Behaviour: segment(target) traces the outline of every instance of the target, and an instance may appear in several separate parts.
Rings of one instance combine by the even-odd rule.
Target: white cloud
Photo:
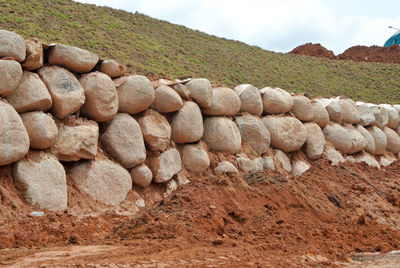
[[[82,0],[82,2],[108,6],[133,12],[137,11],[155,18],[166,20],[172,23],[179,24],[217,36],[238,40],[270,50],[282,52],[287,52],[299,45],[307,42],[320,43],[327,48],[333,50],[336,54],[343,52],[346,48],[356,45],[383,45],[384,41],[395,32],[387,27],[389,25],[400,26],[400,15],[395,15],[394,9],[399,10],[400,2],[395,1],[385,1],[385,6],[379,1],[350,1],[350,5],[347,1],[309,0],[218,0],[166,0],[162,1],[154,0],[116,0],[112,1],[98,0]]]

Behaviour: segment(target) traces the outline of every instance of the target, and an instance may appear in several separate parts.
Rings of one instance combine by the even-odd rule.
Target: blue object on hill
[[[384,43],[384,47],[388,47],[392,45],[400,45],[400,31],[397,32]]]

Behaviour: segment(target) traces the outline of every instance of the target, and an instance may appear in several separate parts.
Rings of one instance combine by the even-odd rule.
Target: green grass
[[[161,77],[177,78],[192,77],[205,77],[216,83],[224,84],[231,87],[243,83],[250,83],[260,88],[266,86],[280,87],[292,92],[307,93],[312,96],[331,96],[344,95],[361,101],[400,103],[400,64],[361,63],[313,58],[304,56],[275,53],[239,42],[213,36],[181,26],[158,20],[138,13],[134,14],[119,10],[74,2],[67,0],[38,0],[34,1],[14,0],[0,0],[0,28],[17,32],[26,38],[37,37],[44,42],[59,42],[87,49],[96,53],[102,58],[112,58],[127,65],[131,72],[147,75],[152,74]]]

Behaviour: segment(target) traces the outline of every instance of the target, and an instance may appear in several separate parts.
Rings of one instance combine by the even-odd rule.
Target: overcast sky
[[[137,11],[155,18],[164,20],[221,37],[237,40],[269,50],[280,52],[287,52],[298,46],[307,42],[320,43],[337,54],[354,45],[382,45],[396,30],[388,29],[389,25],[400,28],[400,0],[240,0],[118,0],[80,0],[79,2],[101,5],[125,10],[133,13]]]

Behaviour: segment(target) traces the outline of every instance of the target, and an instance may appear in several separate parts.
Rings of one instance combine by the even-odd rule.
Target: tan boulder
[[[270,134],[260,118],[250,115],[244,115],[235,118],[235,121],[239,129],[242,139],[247,141],[253,148],[257,153],[261,154],[267,152],[270,145]]]
[[[341,154],[336,150],[333,148],[326,148],[328,149],[324,150],[324,157],[330,161],[333,166],[339,165],[341,163],[345,162],[345,160]]]
[[[310,99],[302,95],[295,95],[297,96],[293,96],[293,104],[292,111],[297,119],[301,120],[302,121],[308,121],[312,120],[313,116],[313,110]]]
[[[398,134],[392,129],[388,127],[384,127],[383,130],[383,131],[386,136],[387,142],[386,146],[386,150],[395,153],[393,154],[398,154],[400,151],[400,138]]]
[[[67,209],[67,201],[68,197],[67,192],[67,187],[66,174],[63,166],[55,157],[48,153],[41,151],[32,151],[27,158],[22,159],[15,164],[13,168],[13,177],[17,187],[22,191],[27,202],[31,205],[36,205],[43,209],[51,211],[61,211]]]
[[[369,153],[374,154],[375,150],[375,142],[373,137],[369,131],[365,128],[362,126],[358,125],[356,128],[359,133],[364,137],[367,142],[363,149]]]
[[[314,160],[321,158],[322,155],[324,150],[325,143],[326,143],[324,135],[320,127],[315,123],[309,122],[310,123],[305,123],[304,125],[307,131],[307,138],[306,142],[304,146],[304,150],[306,154],[309,159]]]
[[[147,77],[139,75],[134,75],[128,77],[125,83],[124,83],[117,88],[118,95],[119,99],[119,112],[131,114],[135,114],[143,111],[147,109],[153,103],[155,96],[154,89],[150,81]]]
[[[11,94],[17,87],[19,83],[23,73],[21,66],[17,61],[11,60],[1,60],[0,58],[0,97],[3,96],[7,96]]]
[[[43,54],[43,48],[41,43],[36,39],[31,39],[29,40],[25,40],[26,50],[26,57],[25,61],[21,64],[24,69],[27,70],[32,71],[37,69],[43,66],[44,59]]]
[[[261,95],[259,90],[255,87],[251,85],[247,84],[243,84],[235,87],[234,89],[238,95],[239,95],[241,104],[240,111],[242,112],[246,112],[260,117],[263,111],[263,104]]]
[[[342,120],[343,122],[351,124],[358,124],[360,121],[360,114],[357,108],[356,104],[353,100],[349,99],[340,99],[339,102],[338,102],[341,108]]]
[[[332,121],[339,123],[343,122],[342,121],[342,112],[341,105],[337,102],[331,102],[325,107],[329,115],[329,119]]]
[[[183,106],[173,117],[171,123],[172,132],[171,136],[172,140],[178,143],[190,143],[199,141],[203,135],[203,118],[199,106],[195,103],[190,101],[186,101]]]
[[[400,120],[398,112],[394,109],[393,108],[391,109],[387,109],[388,115],[388,122],[387,126],[393,129],[397,128],[399,126]]]
[[[380,164],[379,163],[375,158],[375,157],[370,154],[366,152],[365,152],[360,155],[358,155],[355,157],[355,161],[358,163],[365,163],[370,166],[377,167],[375,168],[380,168]]]
[[[285,152],[282,151],[277,149],[276,151],[275,149],[274,157],[281,166],[286,172],[291,173],[292,169],[292,168],[290,160]]]
[[[138,120],[138,124],[139,124],[146,144],[148,148],[152,151],[158,151],[162,152],[167,149],[170,141],[172,131],[170,126],[166,118],[162,115],[151,109],[147,109],[143,114]]]
[[[212,102],[212,87],[210,81],[204,78],[198,78],[196,79],[192,79],[188,82],[185,84],[187,88],[190,92],[190,96],[200,107],[204,108],[208,108],[211,106]]]
[[[151,106],[153,109],[160,113],[167,113],[174,112],[182,108],[183,107],[183,103],[182,99],[176,91],[170,87],[166,85],[160,85],[155,91],[155,98]]]
[[[85,100],[85,95],[84,90],[74,75],[65,69],[60,67],[54,66],[49,67],[43,67],[38,70],[40,77],[46,85],[49,92],[52,98],[53,105],[52,106],[52,112],[57,118],[61,119],[77,111],[84,104]]]
[[[122,64],[117,63],[115,60],[103,60],[100,65],[99,71],[104,73],[112,78],[118,77],[123,75],[124,74],[126,70],[126,66]]]
[[[329,115],[325,107],[321,104],[317,102],[312,102],[312,106],[313,116],[312,121],[314,122],[320,126],[320,128],[324,128],[329,122]]]
[[[375,124],[375,116],[371,108],[371,107],[366,104],[364,104],[357,106],[357,107],[360,114],[360,120],[359,124],[366,127],[367,126],[369,126]]]
[[[262,157],[258,157],[252,160],[253,164],[253,169],[254,167],[253,171],[255,172],[262,171],[264,168],[264,159]]]
[[[185,100],[189,100],[190,98],[190,92],[187,86],[183,84],[178,83],[170,86],[179,94],[181,98]]]
[[[30,142],[30,147],[34,149],[47,149],[53,144],[56,139],[58,135],[58,129],[53,119],[50,115],[46,114],[41,111],[32,112],[21,114],[21,118],[26,129],[28,133]]]
[[[375,120],[375,125],[381,128],[385,127],[388,123],[389,122],[389,118],[388,113],[386,108],[378,106],[373,106],[375,107],[371,107],[373,114],[374,112]]]
[[[102,142],[108,152],[125,168],[131,168],[144,162],[146,158],[146,151],[143,136],[139,125],[135,119],[128,114],[122,113],[114,117],[101,137]]]
[[[174,149],[170,149],[162,153],[158,156],[149,157],[148,161],[146,161],[153,174],[154,178],[154,182],[161,183],[169,181],[176,174],[181,171],[182,167],[181,158],[178,150]]]
[[[239,173],[235,166],[231,163],[227,161],[222,161],[224,162],[219,162],[217,168],[216,166],[215,171],[216,175],[229,174],[239,174]]]
[[[331,142],[337,150],[339,150],[344,153],[347,153],[351,151],[353,146],[352,139],[350,132],[346,129],[340,125],[336,123],[329,123],[323,130],[323,132],[327,141]]]
[[[23,75],[17,88],[7,98],[8,102],[20,113],[28,112],[33,111],[45,111],[49,110],[52,106],[52,99],[50,94],[46,86],[40,78],[38,74],[24,70]]]
[[[255,171],[254,170],[254,165],[253,161],[248,158],[249,157],[244,156],[240,156],[236,158],[237,164],[240,170],[247,173]]]
[[[148,166],[143,163],[133,168],[130,172],[130,173],[132,180],[133,183],[142,187],[147,187],[151,183],[153,176],[153,175],[151,171]]]
[[[48,63],[51,64],[58,65],[64,67],[73,72],[80,73],[86,73],[91,71],[95,67],[99,60],[99,56],[91,52],[83,49],[62,44],[57,44],[50,48],[48,54]]]
[[[132,180],[128,171],[119,165],[107,159],[93,159],[95,160],[81,162],[72,168],[69,174],[72,179],[73,179],[79,188],[90,195],[93,199],[101,201],[109,205],[116,206],[126,199],[127,194],[132,187]]]
[[[1,30],[0,28],[0,58],[3,57],[11,58],[19,62],[23,62],[25,60],[26,54],[25,40],[19,35],[13,32],[12,32],[5,30]]]
[[[85,102],[81,108],[81,114],[85,116],[98,122],[103,122],[111,120],[118,112],[118,96],[116,88],[113,82],[110,77],[103,73],[99,72],[93,72],[83,75],[79,80],[79,81],[83,88],[85,93]]]
[[[200,174],[206,170],[207,170],[210,165],[210,160],[208,154],[204,149],[199,146],[195,144],[188,144],[184,146],[182,153],[182,160],[184,165],[186,169],[194,173],[199,174]]]
[[[204,131],[203,140],[205,141],[212,151],[219,152],[236,153],[240,150],[241,146],[241,137],[240,132],[236,124],[232,121],[226,118],[222,117],[209,117],[204,120]]]
[[[291,172],[292,176],[300,176],[306,172],[306,171],[310,169],[311,165],[307,162],[303,160],[296,160],[292,165],[292,170]]]
[[[239,111],[241,106],[241,102],[239,97],[237,93],[233,90],[229,88],[223,87],[217,87],[219,88],[214,88],[212,93],[211,104],[209,108],[203,108],[202,113],[206,115],[216,115],[214,116],[221,115],[232,116],[236,115]]]
[[[346,152],[349,154],[353,154],[362,151],[368,143],[368,142],[360,132],[356,130],[356,128],[349,124],[350,125],[346,125],[345,128],[349,132],[352,144],[350,151]]]
[[[307,130],[299,120],[295,118],[291,117],[279,117],[267,116],[262,119],[265,126],[268,130],[270,134],[271,140],[271,146],[277,149],[279,149],[285,152],[291,152],[299,150],[303,145],[306,141],[307,137]]]
[[[29,149],[29,136],[19,115],[11,105],[7,103],[0,100],[0,166],[6,165],[21,159],[26,155]]]
[[[263,108],[263,112],[267,114],[276,114],[289,112],[292,108],[294,103],[292,97],[289,93],[282,89],[278,88],[271,88],[267,87],[260,90],[263,95],[262,94]]]
[[[69,126],[65,125],[59,129],[57,138],[51,147],[51,153],[57,157],[61,161],[77,161],[81,159],[92,159],[96,156],[97,152],[98,139],[99,133],[99,129],[97,123],[93,121],[89,121],[91,122],[86,122],[80,125],[73,126]]]
[[[380,155],[385,153],[385,151],[387,144],[387,139],[385,133],[379,128],[375,126],[370,126],[372,127],[368,127],[367,129],[373,137],[374,139],[375,145],[375,149],[373,153],[375,155]]]
[[[263,169],[266,170],[275,171],[275,166],[273,157],[269,156],[265,156],[267,157],[263,157]]]

